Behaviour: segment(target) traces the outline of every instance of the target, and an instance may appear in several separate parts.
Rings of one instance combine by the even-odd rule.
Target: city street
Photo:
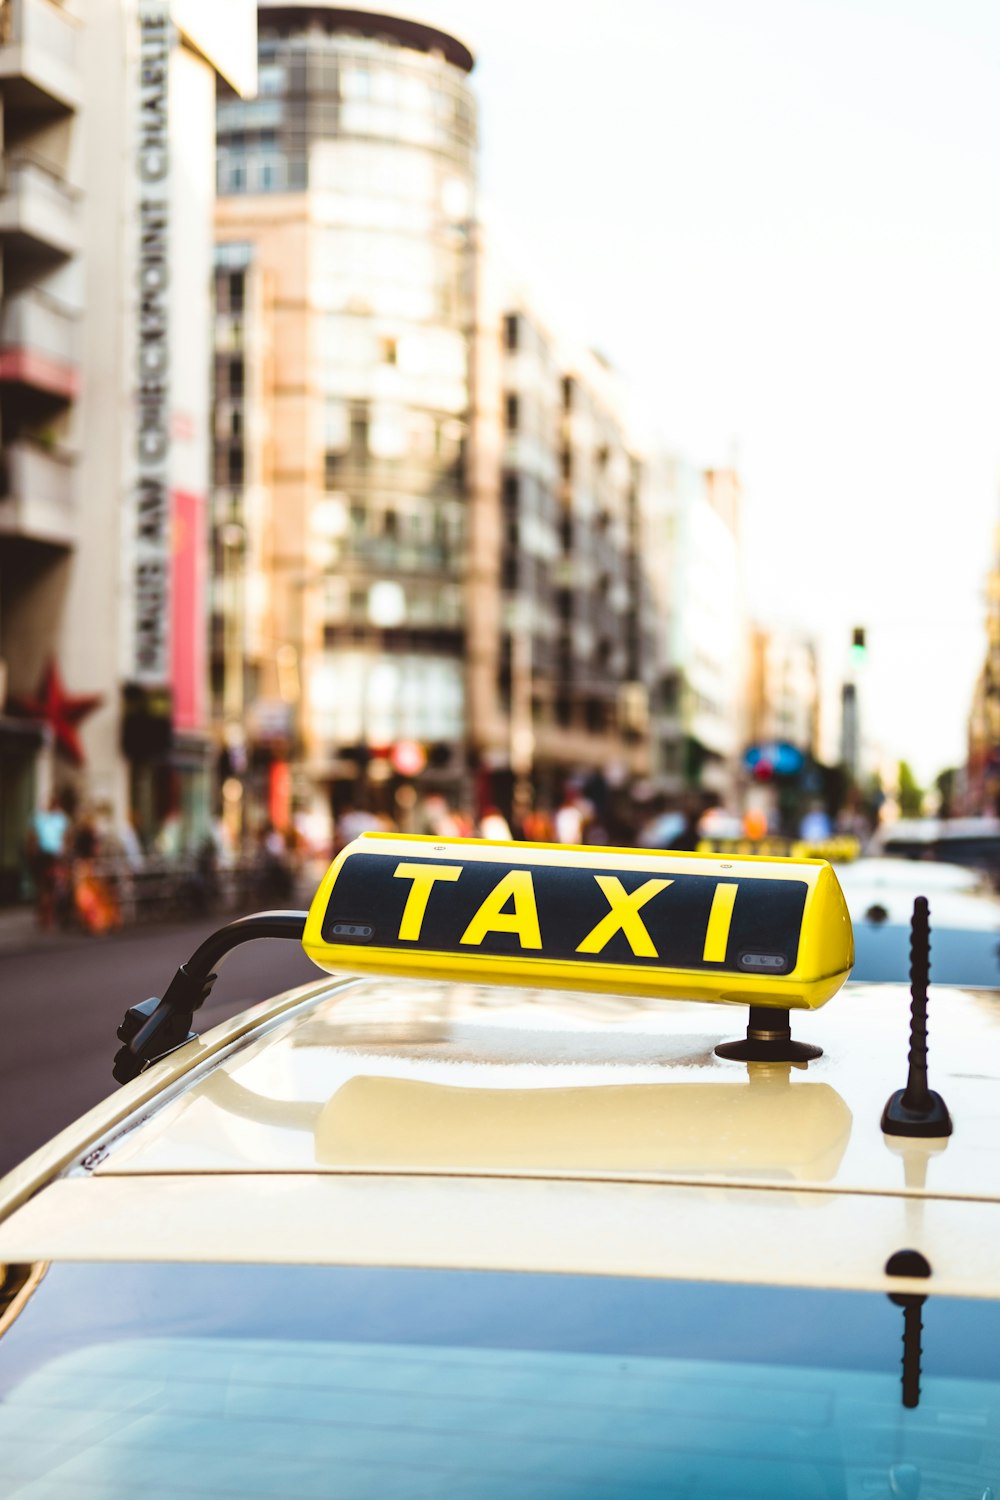
[[[127,1005],[163,991],[178,965],[186,960],[204,938],[226,920],[222,917],[183,925],[137,927],[102,939],[57,935],[48,946],[0,955],[0,1175],[116,1088],[110,1072],[118,1043],[115,1032]],[[318,972],[296,943],[264,940],[238,949],[227,958],[211,997],[203,1009],[197,1028],[203,1031],[246,1006],[316,977]]]

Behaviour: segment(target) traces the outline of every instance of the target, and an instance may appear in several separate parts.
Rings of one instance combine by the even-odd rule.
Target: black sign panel
[[[349,856],[338,875],[322,925],[325,943],[442,953],[778,975],[794,969],[808,885],[804,880],[670,872],[654,866],[646,870],[601,867],[545,865],[358,853]]]

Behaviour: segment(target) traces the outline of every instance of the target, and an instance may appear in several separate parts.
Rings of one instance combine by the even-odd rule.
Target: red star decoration
[[[39,697],[24,697],[12,700],[12,706],[25,715],[41,720],[52,729],[56,745],[76,766],[84,764],[84,755],[76,728],[82,720],[102,704],[104,694],[74,695],[66,693],[59,671],[54,662],[50,662],[45,672]]]

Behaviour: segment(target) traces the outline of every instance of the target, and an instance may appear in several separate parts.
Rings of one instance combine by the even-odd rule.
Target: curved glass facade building
[[[251,101],[221,95],[218,108],[216,578],[215,689],[227,719],[243,711],[249,737],[301,767],[311,785],[353,781],[370,752],[413,740],[428,748],[432,766],[458,771],[464,732],[462,585],[465,542],[464,472],[468,425],[476,111],[468,80],[473,57],[456,39],[412,21],[323,5],[271,5],[259,9],[259,95]]]

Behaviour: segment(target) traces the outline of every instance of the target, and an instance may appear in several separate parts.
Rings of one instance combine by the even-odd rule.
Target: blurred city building
[[[488,321],[495,398],[477,413],[473,441],[493,455],[499,476],[478,503],[483,547],[469,604],[469,626],[485,601],[485,613],[493,622],[493,646],[470,660],[470,735],[485,797],[505,805],[526,796],[529,781],[537,801],[554,807],[570,781],[602,805],[610,791],[648,773],[647,688],[639,670],[645,656],[639,575],[638,471],[628,434],[623,398],[615,375],[596,354],[572,352],[550,332],[527,299],[502,286],[494,292]]]
[[[985,621],[986,649],[982,668],[976,682],[969,719],[967,763],[955,794],[955,810],[960,812],[991,814],[1000,812],[1000,527],[994,541],[994,557],[986,582],[986,610]]]
[[[218,167],[212,676],[213,704],[232,796],[245,789],[272,820],[287,821],[288,805],[343,803],[406,774],[455,795],[466,772],[465,630],[466,497],[475,262],[476,110],[468,79],[474,59],[460,41],[416,22],[330,6],[271,3],[259,9],[259,94],[251,101],[222,89],[218,105]]]
[[[83,88],[79,19],[68,8],[38,0],[4,0],[0,7],[0,140],[3,152],[0,197],[0,557],[0,872],[0,897],[16,896],[25,837],[37,799],[36,766],[52,735],[42,716],[14,715],[14,700],[36,694],[56,647],[57,619],[78,531],[75,454],[71,444],[74,404],[80,392],[81,251],[83,242],[78,141]]]
[[[791,836],[819,827],[829,832],[828,802],[840,795],[842,779],[833,769],[822,766],[819,760],[821,689],[817,647],[812,639],[787,628],[755,626],[749,630],[746,738],[743,760],[746,791],[742,800],[749,811],[765,814],[768,829]]]
[[[637,784],[674,796],[696,789],[733,803],[746,735],[739,481],[731,469],[704,471],[671,456],[639,457],[620,380],[601,357],[558,334],[494,256],[476,216],[476,116],[470,51],[458,40],[418,21],[326,5],[239,0],[0,0],[0,84],[4,114],[0,411],[3,457],[0,503],[0,862],[14,882],[32,809],[65,785],[135,821],[148,841],[166,824],[188,849],[200,842],[219,795],[236,836],[362,801],[391,811],[401,781],[483,809],[555,805],[569,786],[606,825]]]
[[[820,688],[816,645],[814,641],[796,632],[756,626],[749,631],[749,678],[747,712],[747,736],[749,744],[789,743],[807,756],[818,756]]]
[[[0,789],[0,863],[8,886],[17,880],[32,808],[62,790],[111,805],[119,821],[132,814],[150,836],[167,815],[205,824],[209,810],[204,659],[204,517],[208,469],[209,302],[216,73],[242,88],[253,86],[255,12],[245,0],[3,0],[0,4],[0,105],[2,112],[0,371]]]
[[[650,705],[651,785],[655,791],[671,797],[696,788],[736,806],[745,733],[747,681],[747,624],[743,592],[740,522],[741,489],[737,473],[731,468],[703,470],[675,455],[654,451],[643,462],[641,513],[644,530],[640,551],[651,595],[655,633],[647,670],[652,674]]]

